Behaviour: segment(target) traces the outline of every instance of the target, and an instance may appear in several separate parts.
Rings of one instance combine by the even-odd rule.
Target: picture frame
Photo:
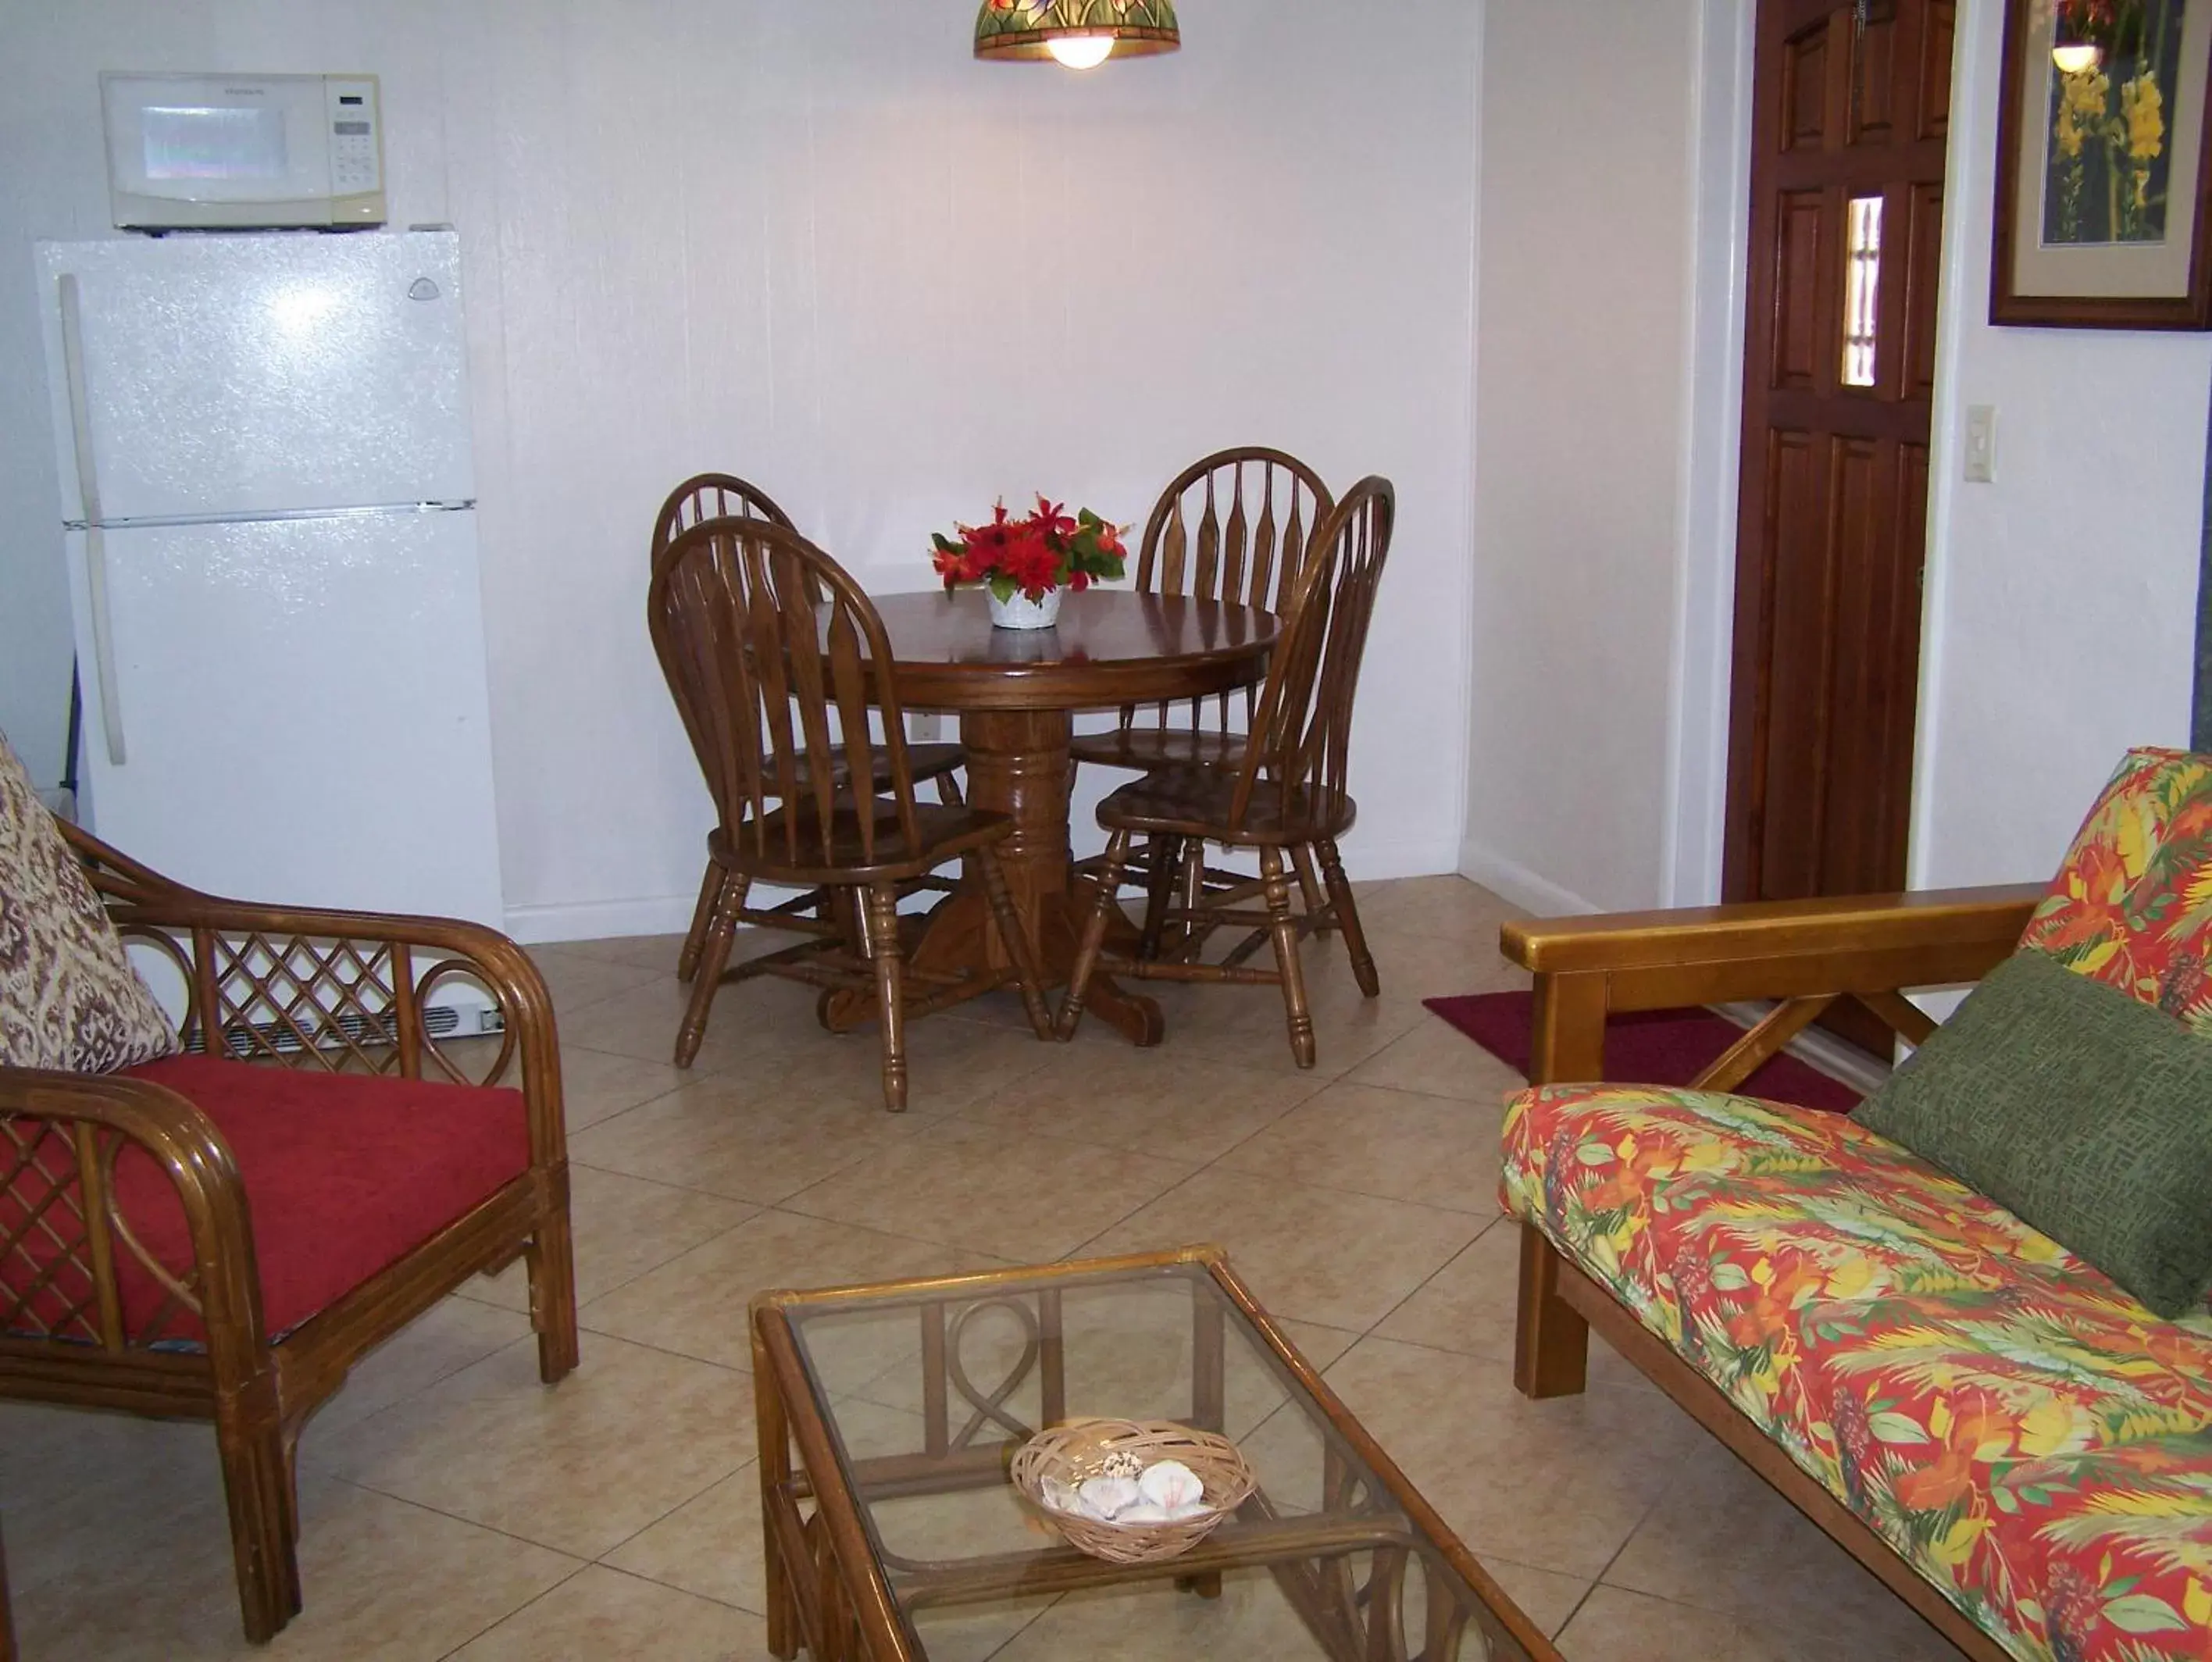
[[[2212,88],[2212,0],[2007,0],[1990,317],[1994,325],[2145,330],[2212,329],[2212,144],[2208,136],[2208,88]],[[2100,56],[2086,70],[2065,71],[2052,58],[2063,30],[2064,41],[2092,39]]]

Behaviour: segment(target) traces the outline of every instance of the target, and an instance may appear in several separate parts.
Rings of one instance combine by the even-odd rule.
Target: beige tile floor
[[[695,1070],[665,1065],[682,1001],[671,940],[605,941],[538,950],[562,1025],[585,1342],[580,1371],[553,1391],[538,1386],[519,1273],[474,1283],[366,1362],[302,1441],[304,1612],[265,1653],[273,1659],[757,1658],[764,1655],[745,1309],[750,1292],[1214,1239],[1468,1544],[1577,1662],[1815,1662],[1957,1655],[1615,1357],[1597,1356],[1587,1395],[1532,1404],[1509,1385],[1514,1239],[1494,1206],[1499,1101],[1512,1076],[1420,1008],[1422,996],[1514,986],[1494,947],[1502,905],[1471,883],[1436,877],[1362,889],[1385,993],[1361,1000],[1334,944],[1310,946],[1321,1065],[1292,1067],[1272,990],[1166,988],[1167,1044],[1139,1052],[1093,1026],[1066,1048],[1035,1042],[1011,998],[915,1026],[913,1111],[881,1112],[872,1037],[822,1034],[804,988],[754,982],[726,992]],[[187,1659],[251,1655],[240,1636],[218,1475],[206,1430],[10,1405],[0,1408],[0,1501],[26,1659]],[[1102,1649],[1091,1636],[1127,1623],[1123,1598],[974,1614],[933,1631],[933,1654],[980,1659],[1211,1656],[1199,1628],[1160,1647],[1186,1613],[1154,1611]]]

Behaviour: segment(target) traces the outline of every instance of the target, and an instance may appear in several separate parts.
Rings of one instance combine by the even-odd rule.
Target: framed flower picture
[[[1990,319],[1999,325],[2144,329],[2212,329],[2212,146],[2207,146],[2208,78],[2212,76],[2212,0],[2008,0]]]

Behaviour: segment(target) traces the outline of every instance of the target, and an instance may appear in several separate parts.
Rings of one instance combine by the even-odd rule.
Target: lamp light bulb
[[[1072,70],[1082,70],[1094,68],[1103,63],[1112,53],[1115,43],[1111,36],[1094,35],[1054,36],[1046,42],[1048,51],[1059,64]]]
[[[2054,64],[2060,73],[2070,76],[2081,74],[2095,69],[2101,60],[2101,49],[2096,43],[2090,41],[2075,41],[2055,45],[2051,53]]]

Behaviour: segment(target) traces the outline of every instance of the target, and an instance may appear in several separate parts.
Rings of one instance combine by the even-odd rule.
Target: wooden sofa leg
[[[1586,1386],[1589,1323],[1558,1295],[1558,1277],[1563,1262],[1551,1243],[1534,1224],[1522,1222],[1514,1379],[1516,1389],[1527,1398],[1541,1398],[1581,1393]]]
[[[571,1226],[566,1164],[555,1168],[547,1180],[551,1192],[536,1233],[525,1254],[532,1324],[537,1334],[541,1382],[556,1384],[577,1367],[580,1353]]]
[[[301,1610],[302,1599],[295,1543],[296,1531],[282,1428],[262,1391],[249,1391],[241,1397],[217,1403],[216,1428],[227,1495],[243,1626],[249,1643],[265,1644]]]

